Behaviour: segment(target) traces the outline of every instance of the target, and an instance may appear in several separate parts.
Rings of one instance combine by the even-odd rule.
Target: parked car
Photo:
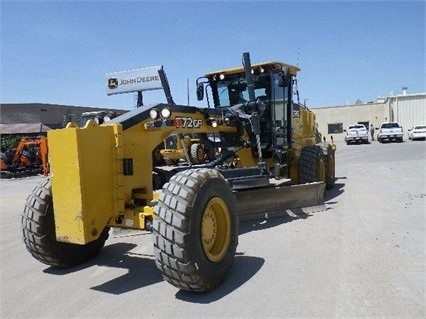
[[[378,129],[378,133],[377,137],[379,142],[381,143],[385,140],[389,140],[390,141],[394,140],[400,142],[404,141],[403,140],[403,129],[401,125],[399,123],[395,122],[384,122],[386,123],[382,123]]]
[[[363,124],[356,124],[354,125],[349,125],[347,129],[343,131],[346,132],[345,138],[345,142],[348,144],[353,143],[368,143],[368,132],[366,128]]]
[[[408,137],[410,140],[421,139],[425,140],[426,138],[426,125],[415,125],[410,129],[408,131]]]

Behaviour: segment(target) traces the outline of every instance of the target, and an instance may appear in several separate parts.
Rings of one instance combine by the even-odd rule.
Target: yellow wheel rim
[[[197,151],[197,159],[200,161],[204,160],[204,150],[200,147]]]
[[[331,155],[328,160],[328,169],[329,173],[328,175],[332,178],[336,177],[335,176],[335,166],[334,157],[335,156]]]
[[[325,166],[324,161],[321,157],[320,160],[318,162],[317,172],[318,176],[317,175],[318,181],[322,182],[326,182],[326,170]]]
[[[231,235],[231,222],[229,210],[224,200],[218,197],[214,197],[206,205],[202,216],[201,227],[201,238],[203,251],[208,259],[213,262],[219,262],[225,255],[229,247]]]

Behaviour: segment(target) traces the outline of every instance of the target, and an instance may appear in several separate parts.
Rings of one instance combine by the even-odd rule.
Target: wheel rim
[[[200,162],[201,161],[204,159],[204,151],[200,146],[197,150],[197,158]]]
[[[324,162],[322,158],[320,158],[318,162],[317,170],[318,176],[318,181],[326,182],[326,171]]]
[[[331,154],[328,160],[328,169],[330,178],[334,179],[335,177],[335,165],[334,156],[332,155]]]
[[[201,229],[201,238],[203,251],[208,259],[213,262],[219,262],[225,255],[228,250],[231,236],[231,222],[229,210],[225,202],[220,197],[214,197],[206,205],[202,216]]]

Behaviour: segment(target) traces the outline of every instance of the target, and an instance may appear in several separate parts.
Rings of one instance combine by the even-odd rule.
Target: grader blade
[[[239,191],[234,193],[237,201],[237,210],[240,221],[245,220],[282,216],[292,214],[310,213],[325,210],[324,196],[325,184],[321,183],[313,183],[278,187],[268,188],[270,187]]]

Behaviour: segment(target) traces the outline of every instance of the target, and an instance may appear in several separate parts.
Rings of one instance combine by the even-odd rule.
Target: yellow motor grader
[[[22,216],[23,237],[27,250],[38,260],[53,267],[72,267],[93,258],[105,244],[111,227],[152,231],[156,264],[167,282],[181,289],[195,291],[211,290],[224,280],[233,265],[238,241],[238,220],[271,216],[275,213],[290,210],[312,211],[324,208],[324,190],[334,186],[334,145],[316,142],[315,115],[306,108],[293,101],[293,86],[299,67],[279,62],[251,64],[249,53],[243,53],[243,66],[209,73],[197,80],[197,98],[202,101],[207,94],[209,107],[201,108],[170,103],[142,106],[101,125],[89,120],[83,128],[70,122],[65,129],[48,131],[51,177],[36,187],[28,197]],[[174,134],[182,136],[195,134],[210,156],[209,160],[199,164],[154,166],[152,154],[165,139]]]

